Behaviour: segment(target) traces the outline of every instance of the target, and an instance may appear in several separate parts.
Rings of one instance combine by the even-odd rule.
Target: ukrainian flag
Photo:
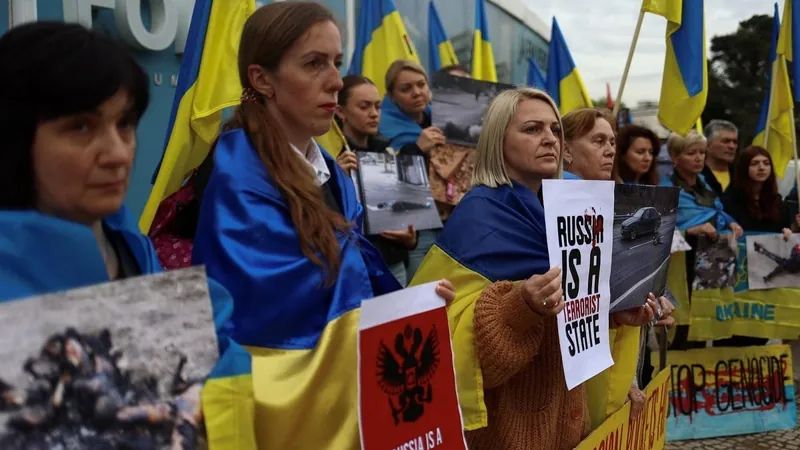
[[[348,74],[356,74],[364,76],[372,80],[382,96],[387,88],[384,84],[386,72],[391,63],[399,59],[408,59],[420,62],[415,48],[407,33],[401,17],[392,0],[363,0],[357,29],[356,46],[350,65]]]
[[[431,73],[437,71],[444,67],[458,64],[458,60],[452,43],[446,33],[437,10],[433,1],[431,0],[429,4],[429,47],[430,69]]]
[[[139,222],[140,230],[146,235],[161,201],[179,189],[185,179],[206,157],[221,125],[223,109],[238,105],[242,90],[237,69],[238,47],[244,24],[256,8],[254,0],[196,0],[185,51],[183,58],[168,128],[167,145],[152,190]]]
[[[659,119],[665,127],[684,136],[693,128],[705,107],[708,90],[706,49],[704,31],[704,5],[702,0],[644,0],[641,10],[665,17],[668,21],[666,33],[666,53],[659,107]]]
[[[797,29],[800,24],[800,0],[786,0],[785,2],[783,19],[784,23],[779,40],[778,48],[784,50],[779,52],[785,55],[786,61],[792,63],[794,86],[798,86],[798,81],[800,78],[800,58],[796,59],[793,57],[794,48],[800,48],[800,30]],[[800,101],[800,89],[796,88],[794,94],[795,101]]]
[[[532,56],[529,61],[527,76],[527,85],[541,90],[546,90],[546,78],[544,73],[538,65]]]
[[[552,23],[551,42],[550,40],[546,83],[547,91],[557,104],[562,115],[566,114],[579,108],[592,107],[593,105],[566,43],[555,16]]]
[[[207,379],[202,392],[202,407],[209,450],[257,450],[255,426],[255,405],[251,361],[251,356],[247,350],[227,338],[221,337],[221,342],[227,342],[220,359]]]
[[[476,0],[475,28],[473,42],[472,71],[472,77],[479,80],[494,82],[498,82],[492,47],[490,40],[489,32],[484,0]]]
[[[794,120],[793,107],[793,101],[787,67],[786,51],[791,52],[790,40],[792,21],[790,15],[792,11],[791,5],[788,1],[784,11],[784,22],[782,27],[780,21],[777,2],[774,7],[773,31],[770,54],[770,72],[768,76],[768,87],[757,126],[753,144],[765,147],[773,159],[773,166],[777,177],[783,177],[785,170],[794,153],[794,142],[792,124]]]
[[[334,158],[338,157],[346,143],[346,139],[336,121],[332,119],[331,127],[329,131],[323,135],[315,138],[316,143],[329,153]]]

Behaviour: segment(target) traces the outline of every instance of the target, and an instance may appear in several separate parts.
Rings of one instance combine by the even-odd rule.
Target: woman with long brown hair
[[[654,132],[648,128],[636,125],[627,125],[618,131],[612,178],[619,183],[658,185],[660,181],[655,162],[660,149],[660,141]]]
[[[233,298],[232,317],[218,332],[247,347],[251,354],[258,448],[358,448],[356,352],[360,301],[401,288],[375,250],[359,231],[362,214],[351,180],[312,139],[329,131],[342,84],[339,72],[342,56],[341,36],[331,12],[315,2],[274,2],[257,10],[246,22],[239,47],[238,66],[243,91],[241,104],[214,147],[214,167],[203,196],[192,261],[206,266],[208,273],[230,289]],[[452,300],[452,287],[437,287],[439,294]]]

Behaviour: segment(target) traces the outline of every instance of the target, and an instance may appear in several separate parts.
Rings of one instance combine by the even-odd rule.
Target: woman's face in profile
[[[408,114],[416,114],[424,111],[431,100],[431,95],[428,82],[425,76],[417,72],[409,70],[402,70],[395,79],[391,96],[392,101],[396,103],[401,110]]]
[[[133,165],[136,141],[135,130],[137,119],[134,115],[130,97],[126,91],[120,91],[93,110],[62,117],[39,123],[35,133],[32,151],[37,198],[37,209],[45,213],[81,223],[91,224],[118,211],[121,207],[129,184],[130,173]]]
[[[560,157],[560,140],[561,131],[557,115],[550,105],[544,101],[536,99],[527,99],[519,103],[515,114],[510,123],[505,135],[503,153],[507,171],[510,177],[520,181],[532,178],[545,179],[552,178],[557,174]]]
[[[616,151],[616,140],[615,133],[609,122],[601,117],[595,119],[594,127],[586,134],[567,143],[571,158],[570,170],[585,180],[610,180]]]

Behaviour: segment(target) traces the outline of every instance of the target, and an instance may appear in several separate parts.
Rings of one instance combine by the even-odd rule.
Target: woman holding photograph
[[[362,300],[401,289],[376,250],[359,231],[362,212],[351,180],[329,155],[318,147],[313,138],[329,131],[342,81],[339,74],[342,57],[341,35],[331,12],[314,1],[273,2],[254,11],[244,26],[238,54],[238,72],[243,89],[242,102],[216,143],[212,172],[202,200],[192,262],[206,265],[207,271],[231,291],[234,311],[226,332],[252,353],[257,442],[258,448],[355,448],[359,446],[357,380],[357,337],[359,310]],[[435,291],[447,300],[453,300],[452,286],[443,281]],[[240,422],[252,421],[250,417],[242,417]]]
[[[386,158],[391,157],[387,150],[389,142],[377,133],[381,115],[381,101],[377,88],[371,80],[359,75],[349,75],[342,79],[343,86],[338,95],[338,106],[336,118],[346,141],[344,146],[336,159],[338,165],[346,172],[357,169],[358,163],[356,152],[370,152],[376,155],[381,154]],[[376,247],[401,286],[407,286],[406,267],[409,251],[415,249],[417,242],[417,234],[412,224],[407,230],[385,231],[379,235],[367,236],[368,240]]]
[[[439,128],[431,126],[431,94],[428,75],[419,63],[410,60],[400,59],[393,62],[386,71],[385,82],[387,92],[381,105],[382,115],[379,127],[380,133],[390,140],[390,147],[397,153],[398,159],[416,155],[423,156],[426,161],[426,172],[429,165],[429,153],[434,147],[445,144],[445,136]],[[410,251],[407,272],[407,279],[411,280],[428,251],[434,243],[440,230],[423,230],[418,232],[418,241],[415,249]]]

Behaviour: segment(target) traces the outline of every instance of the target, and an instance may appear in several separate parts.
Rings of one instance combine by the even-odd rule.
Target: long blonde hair
[[[563,131],[562,120],[557,107],[551,97],[541,90],[524,87],[505,91],[498,94],[488,107],[477,146],[475,164],[472,177],[472,186],[483,185],[494,188],[504,185],[513,185],[507,172],[503,154],[505,136],[507,131],[520,103],[525,100],[538,100],[546,102],[553,110],[558,120],[559,126]],[[562,131],[559,137],[559,156],[557,178],[562,178],[563,150],[564,135]]]

